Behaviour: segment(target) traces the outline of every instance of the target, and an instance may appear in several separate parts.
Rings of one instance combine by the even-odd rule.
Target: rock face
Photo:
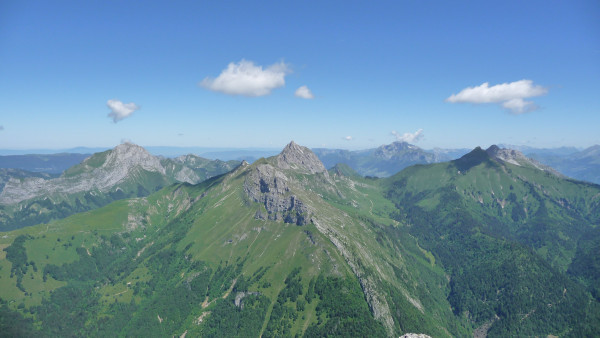
[[[260,164],[246,177],[244,184],[244,189],[249,198],[253,201],[263,204],[266,210],[266,214],[261,210],[257,211],[255,217],[258,219],[267,219],[277,221],[282,221],[299,225],[305,225],[308,221],[309,210],[295,195],[291,194],[287,183],[288,179],[285,174],[272,165],[266,164]]]
[[[14,204],[26,200],[42,196],[64,196],[75,193],[90,191],[106,192],[126,182],[134,182],[143,175],[155,173],[160,181],[160,186],[176,182],[184,182],[195,184],[213,175],[228,172],[234,167],[234,163],[207,160],[193,155],[188,155],[177,160],[161,159],[152,155],[142,147],[131,143],[124,143],[111,150],[95,154],[87,158],[80,164],[68,169],[60,177],[52,179],[46,179],[39,177],[32,177],[23,179],[13,178],[9,179],[0,193],[0,204]],[[208,171],[200,166],[215,164],[215,169]]]
[[[496,145],[492,145],[485,151],[489,156],[495,159],[499,160],[519,166],[532,166],[540,170],[548,172],[560,177],[564,176],[552,168],[548,166],[542,164],[532,159],[527,157],[519,151],[511,149],[500,148]]]
[[[79,165],[68,170],[59,178],[47,180],[40,178],[30,178],[23,180],[11,179],[5,186],[0,196],[0,203],[7,204],[17,203],[32,198],[44,195],[61,194],[68,194],[94,190],[106,191],[129,177],[135,170],[144,170],[150,172],[155,172],[164,175],[165,171],[158,158],[151,155],[142,147],[129,143],[124,143],[106,152],[96,154],[86,159]]]
[[[309,149],[305,147],[297,145],[294,141],[291,141],[276,158],[277,166],[282,169],[293,169],[313,174],[318,173],[325,173],[327,176],[327,171],[324,165],[314,153]]]
[[[289,180],[284,171],[289,170],[304,174],[320,174],[329,179],[328,173],[319,159],[310,149],[298,145],[292,141],[283,150],[271,163],[259,164],[247,175],[244,184],[244,189],[249,198],[264,205],[266,211],[258,210],[255,216],[258,219],[266,219],[299,225],[306,225],[310,220],[310,209],[298,197],[290,192]]]
[[[258,296],[261,294],[258,292],[238,292],[236,295],[234,302],[234,305],[237,307],[242,309],[243,311],[244,306],[243,299],[248,296],[255,295],[253,296]]]

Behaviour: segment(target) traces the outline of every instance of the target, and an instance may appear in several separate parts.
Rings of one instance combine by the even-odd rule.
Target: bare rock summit
[[[538,169],[552,174],[556,176],[563,177],[564,176],[552,168],[548,166],[542,164],[537,161],[530,158],[526,156],[518,150],[503,148],[501,148],[496,145],[492,145],[487,149],[485,151],[490,157],[499,160],[519,166],[530,166]]]
[[[319,173],[323,173],[327,174],[326,168],[316,155],[309,149],[299,145],[292,141],[291,141],[276,158],[277,166],[282,169],[293,169],[308,172],[312,174]]]

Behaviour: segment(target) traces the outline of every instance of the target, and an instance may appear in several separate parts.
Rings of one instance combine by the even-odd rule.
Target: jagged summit
[[[255,218],[263,220],[267,219],[300,225],[305,225],[310,221],[312,212],[310,207],[296,194],[302,190],[301,184],[294,179],[294,176],[285,171],[290,169],[303,174],[322,174],[327,184],[331,184],[328,173],[323,164],[312,151],[291,141],[280,154],[265,161],[259,161],[251,165],[240,165],[242,169],[251,171],[244,179],[244,189],[247,195],[252,201],[261,203],[264,207],[256,211]]]
[[[552,168],[544,165],[532,159],[527,157],[518,150],[501,148],[496,145],[493,145],[485,150],[478,146],[472,151],[458,159],[453,161],[461,171],[467,170],[486,161],[490,162],[490,161],[502,164],[503,163],[509,163],[513,165],[527,167],[531,167],[562,177],[562,175]]]
[[[309,149],[299,145],[292,141],[291,141],[276,158],[277,166],[282,169],[297,169],[307,171],[312,174],[326,172],[326,168],[316,155]]]
[[[486,149],[486,153],[491,157],[497,159],[516,165],[522,165],[522,162],[532,162],[527,157],[517,150],[501,148],[496,145],[493,145]]]
[[[228,172],[237,165],[236,161],[229,163],[216,160],[212,161],[193,155],[188,155],[178,160],[162,159],[149,153],[145,148],[129,142],[125,142],[111,149],[93,154],[82,162],[68,169],[58,178],[46,179],[39,177],[20,179],[15,178],[9,181],[0,192],[0,204],[15,204],[28,199],[49,196],[58,200],[67,199],[69,195],[94,191],[105,193],[118,190],[131,192],[129,196],[134,196],[139,193],[143,195],[175,182],[184,182],[195,184],[213,176]]]
[[[159,172],[165,175],[165,171],[158,158],[150,154],[147,150],[140,146],[129,142],[125,142],[108,151],[106,159],[101,167],[117,167],[126,171],[130,170],[134,167],[139,166],[145,170],[153,172]]]
[[[542,164],[537,161],[530,158],[526,156],[518,150],[511,149],[501,148],[496,145],[491,145],[485,152],[492,158],[499,160],[519,166],[530,166],[549,173],[562,177],[563,175],[558,172],[554,169],[548,166]]]

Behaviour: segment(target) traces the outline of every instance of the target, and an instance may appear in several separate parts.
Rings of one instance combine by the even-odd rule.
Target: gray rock
[[[243,298],[244,298],[251,295],[255,295],[257,296],[261,294],[258,292],[238,292],[236,295],[234,302],[235,306],[241,308],[243,311],[244,306],[243,302]]]
[[[297,145],[294,141],[291,141],[276,158],[277,166],[282,169],[294,169],[303,172],[312,174],[319,173],[324,173],[328,177],[326,168],[316,155],[309,149],[305,147]]]
[[[309,211],[305,204],[294,195],[289,192],[288,179],[282,171],[269,164],[260,164],[246,176],[244,184],[244,189],[249,198],[253,201],[263,204],[266,211],[266,215],[262,210],[258,210],[254,216],[258,219],[266,219],[299,225],[303,225],[307,224],[309,219]]]
[[[491,145],[486,151],[489,156],[495,159],[515,165],[520,166],[528,166],[533,167],[538,169],[552,174],[559,177],[565,177],[554,169],[548,166],[542,164],[537,161],[526,156],[522,153],[520,151],[511,149],[501,148],[495,145]]]
[[[318,174],[329,180],[329,175],[323,164],[310,149],[298,145],[292,141],[283,150],[280,154],[262,164],[258,164],[245,178],[244,187],[245,192],[252,201],[261,203],[264,207],[266,212],[258,210],[255,215],[256,219],[266,219],[299,225],[304,225],[311,221],[310,210],[298,197],[290,192],[289,182],[290,178],[286,175],[289,169],[297,173],[313,175]]]

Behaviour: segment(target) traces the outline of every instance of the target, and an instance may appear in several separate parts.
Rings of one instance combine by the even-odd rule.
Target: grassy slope
[[[331,171],[329,180],[322,175],[307,175],[287,170],[291,192],[312,209],[313,223],[303,226],[254,219],[255,212],[265,206],[249,201],[243,189],[243,181],[253,165],[193,186],[187,184],[170,186],[145,198],[118,201],[100,209],[71,216],[63,220],[0,234],[0,249],[8,248],[18,235],[31,236],[24,241],[28,262],[36,262],[26,267],[20,290],[5,251],[0,251],[0,297],[12,308],[33,319],[48,318],[44,312],[46,301],[69,287],[94,294],[76,300],[92,299],[87,321],[76,334],[99,335],[102,327],[115,329],[114,335],[142,334],[148,330],[170,334],[226,332],[233,321],[261,323],[250,332],[306,333],[337,328],[345,319],[333,315],[335,308],[326,310],[327,298],[311,300],[310,290],[318,276],[338,277],[350,283],[340,289],[353,297],[350,307],[361,313],[370,302],[372,312],[395,333],[422,332],[436,336],[469,334],[471,328],[485,323],[493,312],[504,318],[527,318],[524,332],[569,333],[568,324],[556,323],[554,330],[534,331],[543,317],[571,320],[560,313],[578,302],[587,302],[583,288],[565,278],[562,272],[576,253],[578,231],[566,225],[590,226],[596,219],[598,190],[595,186],[562,180],[522,167],[475,161],[412,167],[387,180],[363,179],[346,168]],[[504,286],[517,296],[533,287],[543,289],[548,278],[556,284],[540,302],[555,304],[555,312],[547,313],[535,303],[527,303],[512,317],[495,307],[472,303],[468,296],[473,275],[482,281],[500,271],[510,276],[523,269],[529,272],[513,286]],[[63,266],[66,272],[95,266],[86,276],[56,280],[44,272],[49,265]],[[302,294],[282,300],[289,287],[286,278],[298,267]],[[547,224],[540,232],[549,235],[535,241],[522,230],[532,228],[540,220],[553,220],[559,231]],[[247,299],[249,305],[257,308],[244,311],[231,305],[239,291],[259,292]],[[512,332],[513,319],[494,322],[490,333]],[[447,259],[454,253],[471,263],[462,266]],[[511,241],[526,241],[537,254]],[[535,286],[528,277],[539,278],[532,270],[544,275]],[[360,281],[365,299],[354,295]],[[465,245],[476,245],[478,249],[461,254]],[[591,313],[571,311],[582,320]],[[414,211],[433,224],[407,214]],[[508,300],[501,297],[493,304],[504,304]],[[594,244],[588,244],[582,252],[593,250]],[[260,160],[254,165],[267,164],[272,160]],[[570,206],[572,212],[563,212],[564,205]],[[455,207],[460,207],[462,214],[454,214]],[[259,314],[249,322],[250,313]],[[98,271],[103,275],[89,280]]]
[[[153,276],[149,272],[156,264],[153,258],[172,249],[196,260],[207,262],[213,271],[240,261],[243,257],[247,262],[237,277],[254,275],[259,269],[268,269],[260,281],[269,281],[252,284],[248,291],[257,291],[271,299],[270,311],[278,294],[284,287],[284,279],[296,266],[302,269],[302,284],[306,290],[310,280],[321,274],[353,280],[351,272],[331,243],[312,226],[301,227],[279,223],[254,220],[254,206],[248,206],[240,189],[240,179],[223,183],[221,177],[197,186],[181,185],[169,187],[147,198],[119,201],[97,210],[80,214],[46,225],[40,225],[0,234],[0,245],[6,247],[19,235],[31,236],[26,241],[27,261],[34,261],[38,270],[34,274],[30,268],[22,282],[26,293],[18,289],[14,278],[9,277],[11,263],[2,257],[0,274],[1,298],[8,302],[10,308],[15,309],[23,302],[25,310],[41,304],[42,298],[49,298],[51,291],[67,284],[48,276],[44,283],[43,272],[49,262],[58,266],[65,263],[79,264],[77,248],[82,247],[95,256],[95,250],[102,247],[111,235],[117,234],[126,244],[121,255],[132,255],[138,259],[134,268],[110,281],[97,284],[98,306],[94,311],[101,317],[111,318],[113,302],[128,304],[133,300],[142,311],[161,294],[155,290],[149,296],[135,295],[131,285],[152,281]],[[208,308],[203,308],[199,302],[173,333],[181,334],[186,330],[198,330],[194,320],[204,312],[212,310],[230,287],[230,281],[221,285],[221,291],[207,298]],[[307,306],[293,323],[292,332],[301,332],[317,322],[316,305]],[[184,266],[180,272],[174,265],[175,273],[168,283],[175,286],[197,273]],[[142,314],[135,312],[133,320],[144,318]],[[267,325],[269,315],[264,318],[263,330]],[[227,190],[222,184],[235,187]]]
[[[465,317],[476,326],[489,322],[492,326],[490,334],[515,334],[519,328],[528,334],[574,334],[573,329],[588,330],[585,326],[596,319],[583,320],[587,316],[598,317],[598,303],[588,299],[581,285],[573,282],[564,274],[576,252],[579,239],[588,230],[598,226],[600,188],[596,185],[561,179],[537,170],[493,161],[483,154],[473,154],[480,156],[447,163],[411,167],[382,182],[388,197],[395,202],[398,209],[395,218],[410,225],[410,233],[417,237],[424,248],[431,251],[450,274],[452,290],[449,299],[456,314]],[[554,304],[553,313],[547,313],[545,304]],[[535,295],[534,299],[526,300],[527,295]],[[495,314],[503,320],[494,321]],[[508,290],[507,296],[503,296],[502,290]],[[552,318],[552,324],[548,325],[547,319]]]
[[[107,280],[95,282],[98,304],[93,312],[99,317],[114,318],[114,304],[136,304],[130,323],[144,322],[165,326],[154,322],[158,316],[164,319],[171,312],[163,293],[149,286],[156,281],[157,256],[183,257],[168,266],[168,280],[157,281],[177,290],[200,272],[190,266],[191,262],[205,262],[212,273],[210,283],[217,279],[218,272],[239,266],[239,271],[222,280],[216,290],[209,288],[205,299],[190,307],[184,318],[179,317],[165,334],[181,334],[186,331],[200,333],[204,330],[194,322],[205,313],[219,312],[222,297],[226,296],[234,281],[260,277],[244,288],[268,298],[269,302],[260,330],[264,333],[274,327],[288,327],[291,334],[336,328],[329,315],[324,317],[318,301],[306,304],[301,311],[297,302],[309,300],[309,282],[321,275],[340,278],[357,288],[357,275],[374,299],[386,303],[394,332],[424,332],[437,335],[463,334],[467,332],[460,320],[453,319],[446,298],[449,288],[444,272],[432,259],[432,255],[418,246],[415,240],[394,221],[386,217],[394,206],[384,199],[375,181],[355,178],[359,182],[338,176],[327,182],[324,178],[287,172],[292,179],[292,190],[298,198],[313,208],[315,223],[302,226],[253,219],[256,211],[264,206],[248,201],[242,187],[246,172],[241,169],[234,173],[210,180],[198,186],[178,185],[167,188],[146,198],[115,202],[106,207],[52,223],[0,234],[0,245],[8,246],[20,233],[33,236],[25,242],[28,259],[34,261],[38,270],[29,282],[27,271],[23,284],[28,296],[16,287],[15,278],[10,278],[10,262],[1,259],[0,281],[4,293],[0,295],[15,310],[22,302],[26,310],[50,297],[50,291],[72,282],[56,281],[48,274],[44,283],[42,273],[49,261],[58,266],[65,263],[80,264],[88,252],[94,257],[117,235],[118,241],[124,241],[122,251],[113,260],[129,262],[127,254],[136,262],[122,268],[123,272]],[[272,323],[273,312],[282,291],[286,289],[286,277],[296,268],[300,268],[303,293],[296,301],[283,301],[284,308],[294,309],[295,316]],[[363,296],[352,300],[360,308],[367,309]],[[149,308],[164,308],[163,313],[147,314]],[[210,313],[203,320],[211,326]],[[77,252],[79,246],[87,250]]]

